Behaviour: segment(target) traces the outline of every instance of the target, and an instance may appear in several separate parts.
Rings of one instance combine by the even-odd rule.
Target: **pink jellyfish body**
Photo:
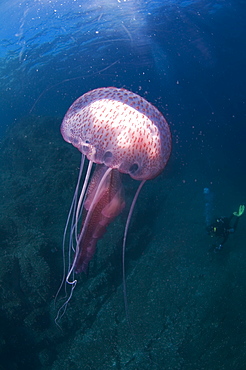
[[[122,88],[108,87],[93,90],[79,97],[71,106],[64,117],[61,127],[61,132],[64,140],[73,145],[82,153],[82,158],[79,178],[64,235],[65,235],[68,227],[69,219],[71,219],[70,246],[69,258],[71,258],[66,278],[66,283],[76,285],[77,280],[69,280],[72,273],[86,272],[89,263],[95,252],[97,241],[103,236],[109,223],[121,212],[125,205],[123,188],[121,180],[121,173],[129,174],[133,179],[141,181],[131,206],[126,225],[123,244],[123,251],[125,247],[126,235],[130,219],[137,197],[144,182],[154,178],[162,172],[169,158],[171,150],[171,136],[168,124],[162,114],[150,103],[138,95]],[[89,160],[86,174],[82,185],[80,186],[85,157]],[[78,231],[80,219],[82,217],[82,230]],[[96,165],[92,175],[93,162]]]

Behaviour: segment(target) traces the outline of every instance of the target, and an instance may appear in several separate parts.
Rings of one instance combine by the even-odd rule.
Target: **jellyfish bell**
[[[120,172],[129,174],[133,179],[140,180],[147,180],[156,177],[164,168],[168,160],[171,149],[171,135],[167,122],[161,113],[152,105],[140,96],[122,88],[108,87],[110,88],[98,88],[83,95],[74,102],[66,114],[62,123],[61,130],[62,135],[65,141],[71,143],[77,148],[90,160],[96,163],[104,164],[109,167],[118,169]]]
[[[123,280],[125,303],[126,299],[124,256],[127,231],[135,203],[141,189],[146,180],[153,179],[163,171],[169,158],[171,150],[171,135],[169,127],[163,115],[150,103],[138,95],[122,88],[109,87],[95,89],[81,96],[71,105],[62,122],[61,131],[64,140],[76,147],[82,154],[81,164],[78,181],[65,229],[63,243],[64,249],[69,224],[70,224],[68,268],[63,280],[72,285],[72,292],[61,309],[65,309],[77,281],[74,277],[74,273],[85,272],[95,252],[97,242],[104,234],[108,225],[119,215],[125,206],[123,186],[121,180],[121,172],[130,175],[133,179],[141,181],[130,208],[125,228],[123,243]],[[87,170],[81,186],[83,169],[86,157],[88,161]],[[78,230],[81,217],[82,225],[80,233]],[[93,172],[93,163],[97,164]]]

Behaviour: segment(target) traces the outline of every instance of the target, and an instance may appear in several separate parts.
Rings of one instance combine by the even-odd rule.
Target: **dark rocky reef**
[[[121,247],[126,212],[116,219],[98,245],[96,256],[91,263],[88,276],[80,275],[73,297],[60,323],[62,331],[53,323],[58,309],[54,307],[54,298],[62,277],[62,236],[78,173],[80,158],[78,151],[62,140],[59,130],[60,119],[27,117],[10,128],[1,142],[0,161],[1,170],[0,205],[0,322],[0,362],[4,370],[25,369],[61,370],[156,369],[169,370],[178,369],[244,369],[246,361],[244,348],[245,338],[246,316],[242,297],[246,281],[244,262],[246,253],[241,228],[222,255],[214,255],[209,252],[209,241],[204,228],[202,190],[205,176],[200,161],[198,166],[182,166],[174,173],[169,169],[156,179],[147,183],[139,197],[129,231],[127,243],[126,268],[130,324],[126,321],[122,287]],[[136,185],[134,181],[125,179],[127,201],[132,198]],[[62,301],[58,298],[58,308]]]

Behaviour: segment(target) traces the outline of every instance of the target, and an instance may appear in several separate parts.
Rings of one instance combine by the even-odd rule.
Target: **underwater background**
[[[220,216],[228,216],[246,202],[246,71],[246,5],[245,1],[173,0],[59,0],[2,0],[0,6],[0,156],[1,176],[0,197],[0,370],[33,369],[103,370],[108,369],[178,369],[246,369],[246,214],[242,215],[235,233],[231,235],[221,252],[213,253],[213,239],[206,232],[206,222]],[[127,322],[122,289],[122,240],[127,213],[124,209],[98,244],[96,255],[90,265],[88,276],[81,274],[72,298],[58,326],[54,323],[61,297],[54,302],[62,277],[62,237],[79,170],[80,154],[73,146],[65,143],[60,133],[62,118],[74,100],[89,90],[107,86],[124,87],[144,97],[161,111],[170,125],[173,149],[169,163],[161,175],[145,184],[138,199],[128,233],[126,251],[126,277],[130,327]],[[128,201],[133,198],[136,187],[135,181],[126,178],[126,195]],[[204,195],[204,188],[210,188],[209,204]]]

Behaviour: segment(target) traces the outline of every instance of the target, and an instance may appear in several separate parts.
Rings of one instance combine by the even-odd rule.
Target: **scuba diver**
[[[240,204],[238,212],[233,212],[233,214],[229,217],[223,217],[217,218],[217,220],[206,229],[208,233],[211,237],[216,237],[216,239],[219,244],[214,246],[214,252],[216,253],[220,251],[223,247],[228,238],[231,233],[234,233],[238,225],[239,217],[243,214],[245,210],[245,206]],[[234,218],[236,218],[232,226],[232,223]]]

